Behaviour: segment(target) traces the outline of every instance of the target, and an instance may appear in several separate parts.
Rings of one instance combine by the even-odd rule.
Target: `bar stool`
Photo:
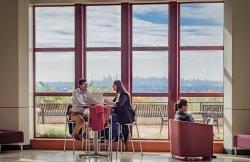
[[[130,142],[131,140],[131,143],[133,151],[134,153],[134,141],[132,135],[132,131],[131,131],[133,128],[134,125],[136,128],[136,130],[139,142],[141,154],[143,157],[142,145],[139,133],[138,127],[136,121],[134,121],[136,122],[125,124],[116,123],[118,124],[118,141],[117,148],[116,157],[119,149],[119,144],[121,149],[121,151],[120,149],[122,155],[122,151],[125,146],[123,147],[122,139],[123,140],[124,140],[123,134],[122,137],[122,138],[120,141],[120,134],[122,134],[122,127],[122,126],[126,126],[128,128],[129,134],[130,135],[131,135],[129,139]],[[120,144],[121,141],[121,145]]]
[[[75,153],[75,141],[76,141],[74,137],[73,130],[76,123],[76,122],[70,119],[70,115],[72,112],[72,106],[73,105],[69,104],[67,110],[65,117],[66,117],[65,125],[64,140],[64,153],[66,149],[66,143],[67,139],[66,141],[67,135],[67,128],[69,128],[69,132],[71,135],[71,137],[73,141],[73,156]],[[82,151],[83,149],[83,139],[84,139],[83,137],[81,141],[82,143]],[[88,123],[86,123],[84,129],[86,133],[86,124]],[[82,138],[83,136],[83,132],[84,132],[82,129]],[[70,131],[71,128],[71,133]]]
[[[64,139],[64,153],[66,149],[66,142],[67,140],[66,141],[67,135],[67,128],[71,129],[72,130],[74,129],[74,126],[76,122],[75,122],[71,120],[70,120],[68,115],[66,115],[65,129],[65,133],[64,136],[65,134]],[[73,155],[75,152],[75,141],[74,137],[73,132],[71,133],[71,137],[73,141]],[[71,127],[69,127],[70,124]]]
[[[137,123],[137,110],[136,106],[133,106],[133,109],[135,113],[134,122],[132,123],[124,124],[124,126],[127,126],[129,131],[130,136],[131,134],[129,141],[130,139],[133,151],[134,153],[134,141],[132,135],[133,126],[137,127],[136,128],[136,130],[139,142],[141,154],[143,156],[142,146],[141,139],[139,133],[139,131]],[[116,123],[118,124],[118,142],[116,155],[116,157],[118,152],[120,140],[120,132],[122,132],[122,125],[120,123]],[[121,142],[121,154],[122,152],[122,140]],[[123,139],[123,136],[122,137]]]

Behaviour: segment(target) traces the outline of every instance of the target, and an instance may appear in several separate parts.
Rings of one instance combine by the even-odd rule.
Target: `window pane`
[[[112,52],[87,52],[87,78],[90,83],[90,91],[106,92],[110,92],[112,91],[111,87],[113,83],[114,80],[121,79],[121,57],[120,52],[114,51],[110,51]]]
[[[134,51],[133,54],[133,92],[142,93],[167,93],[168,91],[168,79],[167,81],[168,73],[168,52],[166,51],[159,52],[153,51]]]
[[[143,139],[167,139],[168,137],[168,128],[167,121],[168,123],[167,116],[168,116],[167,112],[168,98],[166,97],[133,97],[133,105],[136,111],[137,117],[137,123],[139,131],[140,137]],[[137,138],[137,134],[133,134],[133,138]],[[133,129],[133,131],[137,131],[134,128]]]
[[[180,71],[181,73],[181,92],[223,92],[223,51],[181,51]]]
[[[42,48],[43,47],[74,47],[74,33],[75,35],[74,26],[75,28],[74,22],[75,24],[74,17],[74,7],[36,7],[36,13],[35,17],[36,21],[36,47]]]
[[[65,116],[67,108],[67,107],[71,102],[71,98],[73,97],[51,96],[45,96],[47,97],[40,96],[36,96],[35,99],[36,104],[35,109],[35,115],[36,137],[57,138],[62,138],[64,137],[65,125]],[[68,131],[66,136],[70,137],[70,135]],[[51,116],[53,114],[56,116]]]
[[[158,4],[160,5],[134,5],[133,8],[133,46],[139,47],[140,46],[168,46],[168,5],[162,5]]]
[[[36,92],[71,92],[74,88],[74,76],[75,72],[74,67],[75,69],[74,53],[70,52],[63,52],[65,53],[57,52],[46,52],[38,53],[40,52],[36,53]]]
[[[87,46],[90,47],[120,47],[121,45],[121,7],[119,6],[87,6]]]
[[[184,46],[195,46],[200,45],[198,46],[209,45],[218,45],[222,46],[223,44],[223,10],[223,3],[193,3],[189,4],[181,4],[181,38],[181,45]]]

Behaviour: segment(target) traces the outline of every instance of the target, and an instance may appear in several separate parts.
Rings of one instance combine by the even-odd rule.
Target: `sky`
[[[206,3],[200,4],[181,4],[181,45],[186,46],[223,45],[223,4],[210,4]],[[36,47],[74,47],[74,7],[42,7],[36,9]],[[133,5],[133,47],[158,46],[168,46],[168,5],[163,4],[161,5]],[[87,6],[87,47],[120,47],[121,41],[121,17],[120,19],[121,10],[119,6]],[[181,51],[181,78],[186,79],[201,79],[223,81],[223,51]],[[38,53],[36,59],[37,59],[36,74],[37,81],[74,81],[74,52],[67,53],[52,53],[42,54]],[[139,52],[137,51],[133,53],[133,77],[160,77],[167,76],[168,70],[168,51],[154,52],[155,51]],[[120,62],[122,61],[120,57],[120,52],[87,52],[87,77],[89,80],[100,79],[106,76],[110,75],[119,79],[121,74],[120,71]]]

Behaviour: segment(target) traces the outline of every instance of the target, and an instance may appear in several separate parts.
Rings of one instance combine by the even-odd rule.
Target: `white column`
[[[0,37],[0,77],[1,75],[0,84],[0,129],[7,129],[20,130],[24,132],[25,144],[29,144],[32,137],[33,133],[31,134],[33,126],[33,122],[31,116],[32,107],[30,106],[29,93],[29,67],[30,69],[29,59],[29,0],[2,0],[0,7],[0,18],[1,22]]]
[[[249,19],[250,11],[250,0],[225,0],[224,7],[224,73],[224,114],[224,148],[231,151],[233,148],[233,135],[237,133],[250,133],[250,126],[249,122],[250,112],[250,77],[249,73],[250,63],[250,43],[250,23]]]

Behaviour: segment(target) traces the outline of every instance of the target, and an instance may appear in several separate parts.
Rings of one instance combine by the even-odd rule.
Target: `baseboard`
[[[13,150],[21,150],[21,146],[17,144],[11,144],[13,145],[8,144],[5,144],[1,145],[1,151],[4,152],[2,151]],[[31,145],[30,144],[28,145],[23,145],[23,150],[30,150],[31,149]]]
[[[34,138],[36,139],[31,139],[31,147],[32,149],[41,150],[63,150],[64,143],[64,139],[57,139],[39,138]],[[142,150],[145,152],[169,152],[170,150],[170,141],[168,140],[141,140],[142,144]],[[213,145],[214,151],[214,153],[222,153],[223,151],[223,142],[221,141],[214,141]],[[72,141],[71,139],[67,139],[66,151],[67,150],[72,150]],[[140,151],[139,142],[140,141],[134,141],[135,143],[134,142],[135,151]],[[77,150],[81,150],[81,142],[76,141],[75,147]],[[128,146],[128,151],[132,151],[131,143],[129,143]],[[116,143],[114,143],[113,147],[114,151],[116,147]]]
[[[240,149],[237,149],[237,155],[249,155],[250,157],[250,150],[242,149],[238,148]],[[233,155],[235,155],[235,153],[234,149],[223,149],[223,153]]]

